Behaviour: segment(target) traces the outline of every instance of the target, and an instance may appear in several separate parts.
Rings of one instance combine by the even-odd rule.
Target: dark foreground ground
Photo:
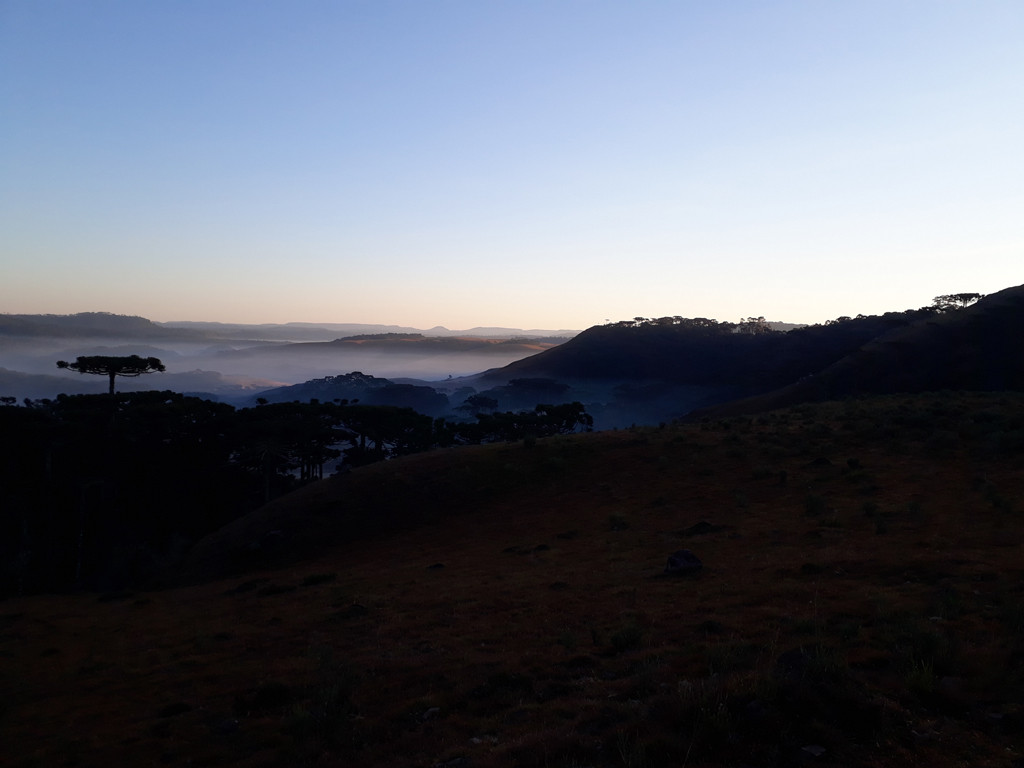
[[[1024,399],[1018,396],[949,394],[807,407],[748,419],[441,451],[377,465],[301,490],[290,499],[297,517],[373,514],[374,498],[393,514],[431,499],[431,520],[369,539],[347,540],[299,563],[160,592],[27,597],[0,602],[0,764],[15,766],[445,766],[452,768],[523,766],[1014,766],[1024,753]],[[690,548],[705,564],[696,576],[667,577],[662,572],[669,553]]]

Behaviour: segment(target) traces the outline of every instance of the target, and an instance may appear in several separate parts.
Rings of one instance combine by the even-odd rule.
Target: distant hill
[[[227,376],[211,371],[194,370],[177,373],[160,373],[139,378],[119,379],[117,383],[117,391],[126,392],[153,390],[168,390],[215,400],[240,400],[251,392],[265,390],[276,383],[270,380]],[[104,378],[88,375],[65,373],[58,375],[25,373],[0,367],[0,396],[13,396],[17,399],[52,399],[63,393],[86,394],[100,394],[106,392],[108,386]]]
[[[497,327],[478,327],[466,330],[452,330],[439,326],[427,330],[395,325],[347,323],[316,323],[296,322],[280,324],[250,324],[195,321],[181,321],[158,323],[139,316],[120,315],[106,312],[84,312],[65,315],[47,314],[0,314],[0,337],[96,338],[101,337],[160,339],[258,340],[303,342],[312,341],[331,341],[345,336],[391,334],[420,334],[425,336],[446,337],[468,336],[504,340],[518,338],[569,338],[577,334],[578,330],[521,329]]]
[[[308,402],[313,399],[324,402],[347,400],[365,405],[382,405],[411,408],[420,413],[435,417],[448,415],[450,411],[449,398],[432,387],[407,383],[398,383],[358,372],[315,379],[299,384],[260,391],[244,400],[239,401],[239,405],[251,406],[262,400],[270,403],[299,401]]]
[[[995,293],[966,308],[932,315],[877,336],[811,376],[754,397],[724,404],[695,415],[726,415],[755,412],[806,402],[814,402],[866,395],[951,390],[981,391],[1024,390],[1024,285]]]
[[[741,333],[734,324],[696,319],[677,324],[614,324],[592,327],[558,347],[510,364],[499,371],[486,372],[484,380],[503,381],[522,376],[621,381],[660,380],[678,384],[722,386],[754,391],[782,385],[830,365],[880,335],[930,316],[929,312],[918,310],[845,320],[824,325],[804,327],[787,332]]]
[[[175,321],[161,324],[163,328],[196,332],[220,338],[240,338],[270,341],[303,342],[330,341],[342,335],[365,333],[408,333],[417,332],[416,328],[384,325],[360,324],[316,324],[299,322],[280,324],[243,324],[196,321]]]
[[[68,390],[68,376],[25,373],[0,367],[0,396],[12,396],[19,400],[26,399],[54,398],[61,392]],[[107,391],[107,384],[96,377],[89,376],[76,383],[75,390],[83,394],[99,394]]]
[[[169,329],[142,317],[121,315],[103,312],[86,312],[67,315],[30,315],[0,314],[0,336],[17,336],[61,338],[102,337],[158,339],[187,337],[199,339],[205,336],[201,331],[186,329]]]
[[[980,390],[1024,389],[1024,287],[1006,289],[964,309],[940,311],[933,307],[837,320],[780,333],[768,323],[721,323],[701,318],[639,319],[593,327],[556,347],[468,379],[466,383],[499,400],[511,382],[548,380],[568,385],[564,398],[585,401],[600,428],[654,422],[694,413],[734,413],[734,407],[749,411],[796,403],[865,394],[952,389]]]
[[[348,323],[319,323],[293,322],[281,324],[234,324],[193,321],[175,321],[160,324],[163,328],[197,331],[221,337],[235,337],[264,339],[270,341],[329,341],[348,336],[392,334],[417,334],[440,337],[461,336],[484,337],[496,339],[509,339],[519,337],[558,337],[569,338],[580,332],[566,329],[556,330],[533,329],[529,330],[499,327],[476,327],[465,330],[451,330],[442,326],[425,329],[395,325]]]
[[[379,334],[362,334],[340,338],[325,342],[310,342],[273,345],[270,349],[274,355],[287,354],[303,355],[310,354],[321,354],[332,351],[369,350],[420,355],[465,354],[531,354],[551,348],[566,340],[558,337],[529,338],[519,337],[509,339],[465,336],[427,336],[420,333],[405,333],[391,332]],[[248,348],[238,354],[251,355],[260,355],[265,348],[256,346]]]

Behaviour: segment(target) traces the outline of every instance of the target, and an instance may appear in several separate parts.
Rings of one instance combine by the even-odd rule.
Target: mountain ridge
[[[971,306],[925,318],[905,327],[896,328],[870,340],[855,351],[818,372],[788,385],[751,397],[699,410],[691,418],[717,417],[759,412],[806,402],[819,402],[859,396],[944,390],[996,391],[1024,389],[1024,287],[1018,285],[987,296]]]

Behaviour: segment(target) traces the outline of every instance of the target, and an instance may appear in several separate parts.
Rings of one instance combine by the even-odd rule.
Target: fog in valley
[[[108,385],[103,378],[57,369],[56,361],[96,355],[157,357],[165,364],[167,372],[117,380],[118,391],[161,389],[212,396],[227,402],[237,402],[263,390],[357,371],[379,378],[440,382],[498,368],[556,345],[572,335],[573,331],[520,331],[516,329],[487,328],[461,332],[438,328],[423,331],[392,326],[300,324],[252,326],[201,323],[149,324],[144,333],[117,334],[105,330],[95,335],[88,334],[88,323],[82,322],[55,335],[32,327],[31,332],[0,333],[0,396],[23,398],[52,398],[62,393],[104,393]]]

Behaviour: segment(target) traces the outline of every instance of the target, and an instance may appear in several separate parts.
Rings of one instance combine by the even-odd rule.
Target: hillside
[[[788,766],[1008,766],[1020,760],[1024,691],[1024,567],[1019,547],[1024,499],[1024,396],[1004,394],[935,394],[809,406],[745,419],[437,451],[379,464],[309,486],[234,523],[198,546],[192,562],[193,585],[162,592],[10,598],[0,607],[0,684],[5,692],[0,722],[6,765],[317,765],[324,766]],[[703,560],[703,570],[689,577],[662,576],[668,554],[685,547]]]
[[[263,390],[239,404],[250,406],[256,405],[258,401],[273,402],[308,402],[312,400],[327,402],[338,400],[357,401],[365,405],[380,405],[411,408],[419,413],[434,417],[439,417],[451,414],[451,404],[447,396],[428,386],[401,383],[354,372],[349,374],[321,378],[290,386]]]
[[[810,326],[783,332],[740,333],[735,324],[700,319],[680,318],[678,322],[649,321],[637,324],[619,323],[593,327],[556,348],[516,362],[499,371],[488,372],[488,378],[507,380],[513,377],[549,377],[568,380],[637,381],[656,380],[680,384],[749,390],[786,383],[832,364],[882,334],[929,316],[927,312],[910,311],[858,318],[820,326]]]
[[[791,385],[758,396],[729,403],[692,414],[693,418],[751,413],[803,402],[814,402],[873,394],[908,393],[943,390],[995,391],[1024,389],[1024,285],[997,292],[964,309],[935,315],[880,335],[824,369]]]
[[[1024,388],[1024,285],[996,293],[967,308],[940,312],[932,308],[840,319],[825,324],[778,332],[765,325],[721,323],[701,318],[640,319],[592,327],[561,345],[471,378],[470,382],[488,395],[499,394],[510,382],[547,380],[564,384],[567,398],[585,402],[601,428],[634,422],[651,423],[674,418],[749,412],[799,403],[859,395],[958,389],[987,391]]]

